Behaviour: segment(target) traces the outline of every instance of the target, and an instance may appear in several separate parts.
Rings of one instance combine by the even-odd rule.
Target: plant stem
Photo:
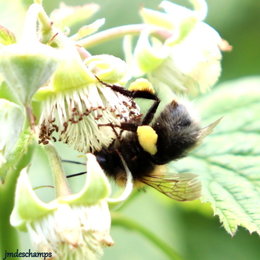
[[[70,194],[71,194],[64,171],[63,170],[60,158],[56,150],[53,145],[49,144],[44,146],[47,153],[50,164],[54,178],[56,193],[57,197],[62,196],[66,196]]]
[[[0,251],[3,257],[5,251],[10,252],[15,252],[19,246],[19,241],[17,232],[15,228],[10,225],[10,217],[14,204],[15,190],[16,186],[16,182],[21,170],[28,165],[31,160],[34,146],[31,142],[28,132],[23,132],[16,150],[10,160],[10,163],[5,167],[0,170],[6,171],[5,180],[1,183],[0,188],[0,209],[1,207],[0,216]]]
[[[136,35],[140,34],[143,30],[148,30],[152,33],[159,38],[165,39],[166,38],[170,36],[170,32],[166,30],[163,30],[161,27],[153,26],[145,24],[133,24],[131,25],[125,25],[105,30],[94,34],[83,39],[78,41],[77,44],[83,47],[88,48],[101,43],[114,39],[127,35]]]
[[[166,255],[168,256],[170,260],[183,260],[183,258],[173,249],[152,232],[135,221],[131,219],[125,217],[118,213],[112,213],[112,225],[116,225],[124,227],[128,229],[133,230],[139,233],[145,237],[158,248]]]
[[[36,123],[35,122],[35,118],[32,111],[31,105],[30,104],[25,106],[26,112],[30,127],[33,133],[35,133],[35,127]]]

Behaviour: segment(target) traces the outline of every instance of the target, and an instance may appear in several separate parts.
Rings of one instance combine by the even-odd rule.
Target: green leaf
[[[175,170],[195,173],[201,177],[202,187],[202,195],[201,200],[204,202],[210,202],[215,214],[218,215],[225,229],[232,235],[237,231],[238,226],[243,226],[251,232],[256,232],[260,235],[260,125],[259,121],[260,107],[260,77],[253,77],[222,84],[206,96],[198,99],[197,104],[202,114],[203,124],[206,125],[206,121],[211,122],[223,116],[223,118],[212,134],[208,136],[200,146],[187,158],[171,164]]]

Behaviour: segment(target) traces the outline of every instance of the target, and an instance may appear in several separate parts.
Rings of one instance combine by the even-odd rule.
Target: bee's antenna
[[[78,164],[83,165],[87,165],[84,163],[71,160],[62,160],[62,162],[69,163]]]
[[[78,162],[79,161],[67,160],[61,160],[62,162],[75,164],[82,165],[86,165],[86,163]],[[69,178],[78,176],[88,173],[85,171],[83,172],[79,172],[79,173],[67,175],[66,178]]]
[[[85,171],[83,172],[81,172],[74,174],[67,175],[66,178],[69,178],[78,176],[88,173]]]

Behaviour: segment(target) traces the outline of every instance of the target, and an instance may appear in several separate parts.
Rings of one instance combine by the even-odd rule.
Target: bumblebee
[[[107,147],[103,147],[101,150],[94,153],[100,165],[108,176],[116,180],[117,183],[126,183],[126,170],[121,158],[124,160],[132,175],[134,182],[137,186],[141,183],[151,186],[169,197],[179,201],[185,201],[197,199],[200,195],[200,183],[196,175],[187,173],[173,174],[165,173],[163,165],[186,156],[189,151],[196,147],[205,136],[209,134],[216,125],[219,120],[204,128],[201,128],[198,122],[193,118],[186,105],[175,100],[169,103],[155,119],[154,116],[157,110],[160,100],[150,89],[134,90],[126,90],[116,85],[112,85],[102,82],[104,85],[132,98],[143,98],[155,100],[153,104],[143,118],[139,117],[131,121],[122,123],[119,125],[106,124],[99,127],[112,127],[118,137]],[[120,128],[120,133],[116,133],[116,128]]]
[[[220,119],[206,127],[202,128],[194,117],[185,103],[172,100],[162,111],[156,118],[155,114],[160,103],[160,100],[155,93],[153,89],[145,87],[141,89],[132,88],[131,90],[126,90],[120,86],[107,84],[97,78],[101,83],[115,91],[131,98],[141,98],[153,100],[153,104],[148,111],[143,117],[138,116],[130,121],[121,123],[120,125],[106,124],[98,125],[101,127],[111,127],[117,137],[108,147],[104,147],[99,151],[94,152],[98,162],[108,176],[112,178],[119,184],[125,184],[127,177],[127,171],[130,170],[135,186],[139,186],[143,184],[150,186],[169,197],[178,201],[187,201],[196,199],[200,197],[200,183],[196,175],[189,173],[167,173],[165,165],[170,162],[184,157],[201,142],[204,137],[211,133],[215,126],[219,123]],[[81,172],[81,173],[69,175],[67,177],[78,176],[87,172]],[[120,129],[119,134],[115,129]],[[66,162],[73,162],[68,160],[63,160]]]

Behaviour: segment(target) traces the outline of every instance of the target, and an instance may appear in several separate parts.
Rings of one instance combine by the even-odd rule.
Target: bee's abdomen
[[[126,175],[124,166],[123,165],[119,153],[121,154],[125,161],[127,166],[132,174],[134,180],[137,181],[141,180],[144,176],[148,176],[154,170],[155,166],[151,160],[151,156],[142,149],[134,135],[129,138],[125,138],[121,140],[119,144],[115,144],[107,148],[104,148],[100,151],[95,153],[95,154],[100,165],[108,176],[114,178],[115,180],[122,179],[122,175]]]

